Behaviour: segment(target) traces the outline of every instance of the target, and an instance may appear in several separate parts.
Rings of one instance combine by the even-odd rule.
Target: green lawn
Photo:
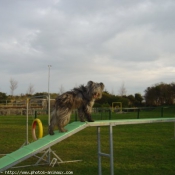
[[[124,175],[175,175],[175,140],[173,139],[174,135],[174,123],[159,123],[157,124],[130,125],[113,127],[114,141],[114,162],[115,174]],[[57,165],[53,168],[48,166],[42,166],[22,168],[12,169],[14,171],[22,170],[35,171],[73,171],[73,175],[81,175],[98,174],[97,149],[97,140],[96,127],[91,127],[85,129],[61,142],[53,146],[52,149],[64,160],[83,160],[80,162],[63,164]],[[0,154],[6,154],[14,151],[20,147],[25,142],[26,122],[26,116],[0,116]],[[101,127],[102,152],[109,153],[109,136],[108,127]],[[160,109],[146,111],[142,110],[140,113],[140,118],[151,118],[160,117]],[[112,113],[111,118],[114,119],[137,118],[137,111],[133,112],[120,114]],[[103,157],[102,160],[102,170],[103,174],[110,174],[109,158]],[[93,114],[93,118],[98,119],[108,119],[109,115],[108,111],[103,113],[99,113]],[[44,128],[44,135],[47,135],[47,116],[43,116],[37,115],[42,120]],[[168,109],[164,109],[164,117],[174,117],[174,109]],[[37,159],[33,157],[21,163],[20,165],[36,164]],[[29,141],[32,142],[31,131],[31,125],[33,120],[33,116],[29,116]],[[71,120],[74,121],[74,115]]]

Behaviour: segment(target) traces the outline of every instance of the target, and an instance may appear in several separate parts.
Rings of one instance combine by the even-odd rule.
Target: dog
[[[51,114],[51,118],[49,128],[49,133],[50,135],[54,135],[54,128],[56,124],[60,132],[65,132],[67,131],[64,127],[69,123],[71,114],[74,109],[78,109],[78,116],[81,122],[85,122],[85,117],[88,122],[92,122],[94,121],[91,116],[92,107],[93,107],[95,100],[102,98],[102,93],[104,89],[104,85],[101,81],[101,83],[96,83],[92,81],[89,81],[86,86],[82,85],[69,91],[64,93],[56,98],[55,105],[53,112]]]

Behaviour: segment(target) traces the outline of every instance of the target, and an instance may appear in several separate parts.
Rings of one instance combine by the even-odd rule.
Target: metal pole
[[[97,142],[98,146],[98,174],[101,175],[102,175],[101,161],[101,149],[100,136],[100,128],[101,127],[97,126],[97,140],[98,144]]]
[[[141,118],[139,117],[140,109],[141,108],[138,108],[137,119]]]
[[[161,107],[161,117],[163,117],[163,107]]]
[[[50,94],[48,94],[48,125],[50,125]]]
[[[48,126],[50,126],[50,69],[51,65],[48,65]],[[49,146],[48,151],[48,161],[50,165],[51,159],[51,149]]]
[[[110,135],[109,138],[110,136],[110,165],[111,175],[114,175],[114,165],[113,161],[114,163],[113,158],[113,127],[111,124],[109,127],[110,133],[109,131]]]
[[[27,97],[27,103],[26,116],[26,145],[28,145],[28,111],[29,99]]]
[[[111,120],[111,110],[109,108],[109,120]]]
[[[50,69],[51,65],[48,65],[48,70],[49,68],[48,73],[48,125],[50,125]]]
[[[174,124],[174,140],[175,138],[175,122]]]

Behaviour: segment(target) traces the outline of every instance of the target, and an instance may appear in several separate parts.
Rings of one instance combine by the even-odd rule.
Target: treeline
[[[109,92],[104,92],[103,94],[103,98],[98,101],[97,101],[96,105],[108,106],[112,106],[112,102],[122,102],[124,108],[125,107],[134,107],[153,106],[171,105],[175,104],[175,82],[173,82],[169,84],[161,82],[149,87],[145,90],[145,92],[144,96],[141,96],[141,94],[137,93],[133,96],[134,95],[124,96],[118,96],[107,93]]]
[[[26,98],[32,98],[30,97],[41,98],[47,98],[48,94],[47,92],[38,92],[32,95],[31,94],[27,94],[15,95],[16,96],[8,95],[7,97],[6,93],[0,92],[0,103],[4,103],[6,101],[10,101],[8,102],[13,101],[19,101],[26,100]],[[51,99],[55,99],[56,98],[58,94],[56,93],[51,93],[50,96]]]
[[[151,106],[169,105],[170,105],[174,104],[175,100],[175,84],[174,82],[170,84],[168,84],[161,82],[161,83],[153,85],[152,87],[148,87],[145,91],[145,95],[144,96],[146,104],[146,105]]]
[[[105,91],[104,93],[103,91],[103,97],[99,100],[97,100],[94,106],[95,107],[111,107],[113,102],[121,102],[123,107],[128,107],[141,106],[143,105],[142,100],[143,102],[143,96],[142,98],[141,94],[137,93],[133,96],[134,95],[125,96],[127,95],[121,96],[115,95],[108,93],[110,92]]]
[[[99,100],[96,101],[94,107],[111,107],[113,102],[121,102],[123,107],[134,107],[151,106],[170,105],[174,104],[175,102],[175,83],[168,84],[164,83],[160,82],[162,83],[159,83],[147,88],[145,91],[145,93],[143,97],[140,93],[137,93],[133,95],[127,95],[129,96],[123,95],[117,95],[111,94],[107,91],[104,91],[103,93],[103,97]],[[15,96],[9,95],[8,97],[5,93],[1,92],[0,93],[0,103],[1,103],[6,100],[10,101],[11,100],[17,100],[15,101],[21,100],[25,100],[26,98],[33,97],[38,97],[47,96],[47,93],[45,92],[41,92],[33,94],[34,95],[28,94],[22,94],[19,96]],[[56,93],[51,93],[51,99],[55,99],[56,98],[58,94]]]
[[[103,93],[103,97],[95,102],[94,107],[111,107],[113,102],[122,102],[122,106],[125,107],[142,106],[143,96],[142,98],[141,94],[137,93],[133,96],[134,95],[125,96],[121,96],[110,94],[109,92],[105,91]],[[42,98],[47,96],[47,93],[45,92],[36,93],[32,95],[28,94],[24,94],[26,95],[21,94],[20,96],[13,96],[9,95],[8,97],[5,93],[0,92],[0,103],[4,103],[6,101],[15,101],[26,100],[26,98],[34,97],[38,98]],[[55,99],[59,94],[53,93],[50,94],[51,99]]]

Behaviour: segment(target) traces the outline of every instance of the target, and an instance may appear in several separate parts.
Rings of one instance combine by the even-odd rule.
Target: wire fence
[[[142,107],[126,108],[122,108],[122,110],[117,108],[116,109],[108,108],[93,108],[92,113],[92,117],[96,120],[103,120],[120,119],[124,119],[135,118],[139,119],[142,118],[146,118],[175,117],[175,106],[162,106],[160,107]],[[0,101],[0,115],[26,115],[26,100],[22,100],[24,101]],[[29,115],[34,115],[37,111],[37,115],[47,115],[48,113],[48,100],[46,99],[35,99],[30,102],[29,109],[28,111]],[[78,114],[77,110],[72,111],[72,115],[75,121],[79,120],[78,119]],[[51,111],[53,110],[54,106],[54,99],[51,99]]]

